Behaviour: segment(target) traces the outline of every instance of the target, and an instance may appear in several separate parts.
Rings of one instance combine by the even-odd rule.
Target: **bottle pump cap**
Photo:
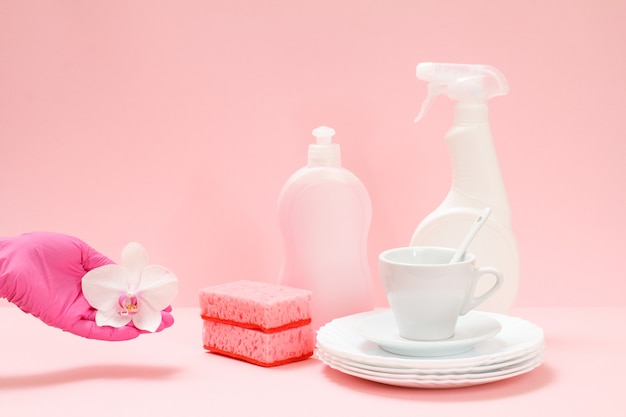
[[[322,144],[329,144],[332,142],[332,138],[335,134],[335,130],[333,128],[325,126],[321,126],[316,128],[312,132],[313,136],[317,138],[317,143]]]
[[[421,119],[439,94],[446,94],[450,99],[468,103],[485,103],[489,99],[495,96],[508,94],[508,84],[503,74],[497,69],[491,66],[481,65],[438,63],[427,62],[418,64],[416,70],[416,76],[421,80],[429,82],[427,98],[423,102],[419,115],[415,118],[415,123]]]
[[[308,152],[308,166],[332,166],[336,167],[341,166],[341,161],[340,148],[338,144],[332,142],[332,138],[335,133],[335,129],[325,126],[321,126],[316,128],[311,132],[316,139],[316,143],[309,145]]]

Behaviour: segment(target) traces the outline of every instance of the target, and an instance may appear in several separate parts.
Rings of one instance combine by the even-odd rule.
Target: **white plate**
[[[543,354],[544,347],[542,343],[537,349],[525,354],[506,361],[480,366],[461,367],[441,368],[443,369],[433,368],[424,369],[402,368],[371,365],[349,359],[337,357],[319,347],[316,351],[318,357],[332,360],[347,365],[346,367],[355,367],[367,371],[399,375],[439,376],[443,375],[447,377],[453,377],[457,375],[476,375],[499,370],[531,360]]]
[[[337,359],[322,352],[317,353],[318,358],[327,364],[364,375],[374,376],[382,378],[398,380],[411,380],[442,381],[465,380],[479,380],[507,375],[529,367],[535,364],[538,360],[543,358],[543,352],[539,352],[533,357],[521,362],[504,366],[487,372],[460,374],[451,374],[447,375],[439,374],[423,374],[419,373],[409,374],[405,374],[387,373],[382,371],[366,369],[345,362],[340,359]]]
[[[416,388],[454,388],[471,386],[484,384],[514,377],[531,371],[540,365],[544,357],[540,355],[535,358],[517,366],[501,372],[494,372],[483,375],[470,375],[451,378],[440,377],[436,378],[421,377],[419,376],[400,378],[396,375],[385,375],[380,373],[366,372],[357,368],[348,367],[343,363],[334,361],[331,359],[320,359],[330,367],[346,374],[372,381],[389,385]]]
[[[399,356],[381,349],[377,344],[367,340],[356,332],[355,327],[360,321],[370,316],[380,314],[381,309],[369,312],[356,314],[333,320],[320,328],[317,334],[317,344],[319,349],[335,357],[349,360],[372,366],[426,371],[435,369],[441,371],[451,369],[482,366],[505,362],[531,353],[539,348],[543,343],[543,332],[541,328],[523,319],[495,313],[483,313],[495,319],[501,324],[502,328],[498,334],[488,339],[478,343],[470,351],[450,356],[426,358]]]
[[[448,339],[433,341],[420,341],[410,340],[400,336],[393,313],[389,310],[381,310],[375,314],[369,315],[357,323],[355,327],[356,332],[364,338],[377,344],[386,351],[400,355],[421,357],[448,356],[465,352],[472,349],[474,345],[495,335],[502,329],[499,321],[488,315],[477,311],[471,312],[464,316],[459,317],[454,336]]]

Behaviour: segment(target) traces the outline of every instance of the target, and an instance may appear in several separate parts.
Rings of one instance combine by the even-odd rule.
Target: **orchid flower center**
[[[119,300],[119,304],[122,309],[117,313],[122,316],[131,316],[135,315],[138,311],[138,299],[136,295],[132,292],[128,292],[120,296]]]

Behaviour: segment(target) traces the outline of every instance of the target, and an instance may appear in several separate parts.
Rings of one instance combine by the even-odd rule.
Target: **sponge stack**
[[[201,289],[199,296],[203,328],[202,335],[204,348],[215,353],[239,359],[262,366],[270,367],[305,359],[313,355],[315,344],[315,336],[311,323],[311,291],[274,284],[242,280]]]

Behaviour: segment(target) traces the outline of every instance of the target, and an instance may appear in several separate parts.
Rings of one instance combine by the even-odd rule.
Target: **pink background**
[[[443,137],[451,122],[452,102],[441,97],[420,124],[413,123],[427,86],[415,78],[415,64],[424,61],[494,64],[507,76],[511,94],[491,100],[492,130],[512,208],[523,268],[517,306],[573,306],[626,305],[626,281],[623,268],[626,225],[626,140],[623,126],[626,85],[626,2],[569,0],[503,2],[496,0],[288,1],[29,1],[5,0],[0,3],[0,235],[12,235],[33,230],[53,230],[78,236],[117,261],[126,242],[136,240],[146,247],[153,261],[175,270],[181,282],[178,306],[195,306],[199,287],[240,278],[276,282],[283,250],[276,217],[276,200],[286,178],[305,163],[312,128],[324,124],[336,128],[345,166],[361,178],[374,200],[369,252],[379,305],[386,304],[377,276],[377,253],[389,247],[407,245],[415,226],[446,196],[451,171]]]

